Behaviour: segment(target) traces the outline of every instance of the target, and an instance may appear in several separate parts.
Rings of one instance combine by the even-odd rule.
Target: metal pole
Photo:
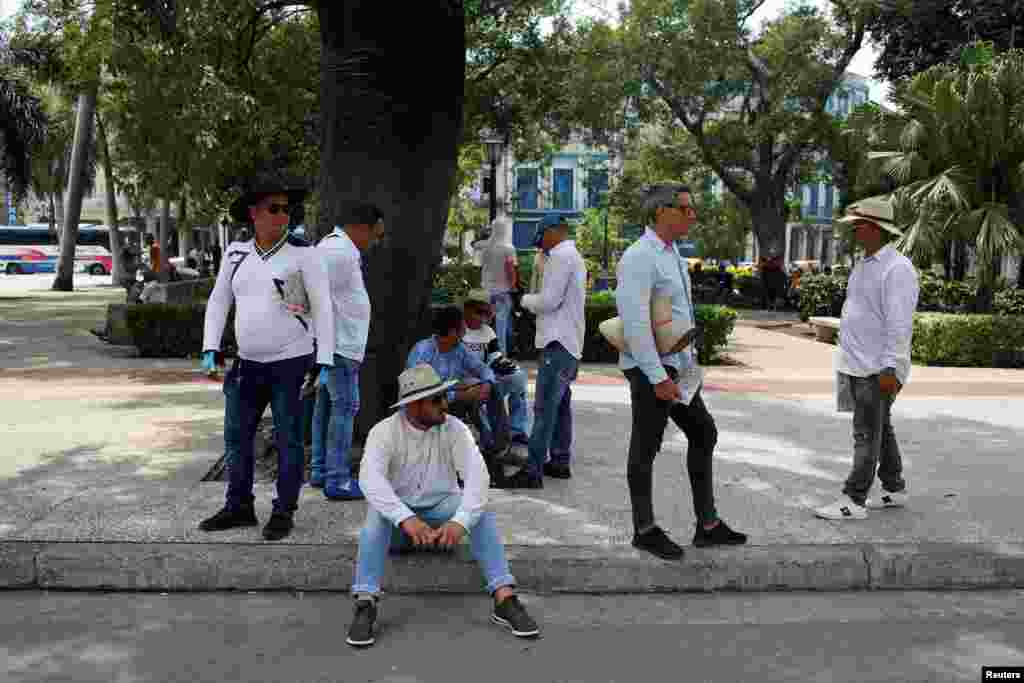
[[[493,224],[497,216],[497,189],[496,185],[497,179],[497,167],[496,160],[492,151],[491,156],[491,171],[490,182],[491,186],[490,199],[490,220]]]
[[[609,268],[609,240],[608,236],[609,218],[609,209],[606,203],[604,214],[604,268],[606,275]]]

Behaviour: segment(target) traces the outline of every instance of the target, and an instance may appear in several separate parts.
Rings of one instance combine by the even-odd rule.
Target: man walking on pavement
[[[717,438],[716,424],[701,398],[699,383],[689,387],[685,397],[676,379],[698,375],[700,370],[691,345],[682,352],[659,356],[652,328],[651,301],[653,296],[671,298],[673,321],[685,321],[690,328],[696,325],[688,267],[674,242],[686,236],[697,216],[688,187],[681,185],[661,185],[649,189],[644,208],[653,209],[655,228],[648,228],[643,236],[626,250],[618,266],[617,308],[624,325],[625,350],[620,354],[620,366],[630,384],[632,419],[627,468],[627,479],[633,512],[634,546],[664,559],[680,559],[684,552],[655,522],[653,507],[653,462],[662,445],[669,416],[688,438],[687,468],[690,479],[696,523],[694,546],[744,544],[747,536],[730,529],[719,517],[714,504],[712,460]]]
[[[911,261],[887,243],[901,234],[894,221],[894,209],[891,200],[883,197],[872,197],[853,204],[847,210],[847,215],[837,221],[852,227],[856,241],[864,248],[865,255],[851,272],[841,316],[839,340],[836,356],[838,410],[853,413],[854,461],[840,500],[814,511],[818,517],[837,520],[866,519],[869,508],[878,509],[904,506],[907,498],[901,458],[891,421],[891,408],[896,396],[909,379],[913,316],[919,297],[918,276]],[[883,489],[877,497],[867,498],[877,471]]]
[[[495,330],[500,350],[504,353],[508,353],[508,336],[513,307],[512,293],[518,285],[518,268],[515,248],[512,241],[512,224],[507,216],[502,215],[492,221],[492,233],[482,247],[481,258],[482,263],[481,276],[481,287],[488,291],[490,300],[495,312]]]
[[[330,500],[359,500],[364,497],[357,481],[351,474],[351,450],[355,418],[360,406],[359,370],[365,354],[371,315],[371,304],[363,279],[361,253],[383,238],[385,229],[382,211],[372,204],[359,203],[347,206],[343,229],[337,227],[320,241],[318,248],[323,255],[330,282],[335,334],[333,368],[321,369],[313,422],[311,485],[323,489],[325,497]]]
[[[505,488],[543,489],[543,475],[565,479],[571,478],[572,417],[571,410],[571,384],[576,379],[583,349],[585,330],[585,298],[586,268],[582,257],[569,237],[569,227],[564,216],[555,214],[544,217],[539,223],[534,241],[535,246],[547,253],[540,293],[524,295],[521,305],[537,315],[536,348],[541,349],[535,391],[534,425],[530,438],[528,464],[505,482]],[[550,464],[544,464],[550,449]]]
[[[399,548],[453,550],[468,532],[471,553],[484,574],[487,592],[495,598],[491,620],[519,637],[536,637],[540,630],[514,594],[515,578],[511,575],[494,514],[485,510],[489,486],[488,470],[467,426],[457,418],[447,415],[448,393],[457,380],[443,381],[430,365],[422,364],[407,369],[399,376],[399,412],[375,425],[368,435],[359,480],[369,503],[366,521],[360,535],[353,592],[357,604],[346,642],[355,647],[367,647],[375,642],[377,607],[387,556],[393,544]],[[460,491],[457,475],[464,478],[464,489]]]
[[[303,412],[301,389],[314,349],[314,327],[317,344],[317,364],[332,366],[335,335],[329,280],[319,252],[288,234],[289,209],[303,200],[305,190],[289,190],[284,182],[272,181],[254,186],[232,205],[232,215],[241,222],[248,216],[255,228],[255,239],[229,244],[205,313],[203,369],[213,373],[226,320],[233,305],[238,355],[225,377],[225,446],[229,481],[224,509],[199,524],[203,532],[258,525],[254,507],[254,437],[268,403],[272,409],[278,453],[277,497],[273,502],[273,512],[262,533],[266,540],[278,540],[290,534],[303,477]]]

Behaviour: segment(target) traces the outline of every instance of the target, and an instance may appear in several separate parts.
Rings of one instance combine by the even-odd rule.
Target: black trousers
[[[653,499],[653,463],[660,449],[669,416],[684,433],[688,439],[687,468],[691,485],[695,517],[699,523],[713,522],[718,518],[714,502],[712,467],[713,451],[717,441],[717,429],[713,418],[708,411],[699,391],[688,405],[668,402],[658,399],[646,375],[638,368],[623,371],[630,384],[632,415],[632,428],[628,452],[627,479],[632,507],[635,532],[645,531],[654,524]],[[665,367],[670,377],[675,380],[677,374],[675,368]]]

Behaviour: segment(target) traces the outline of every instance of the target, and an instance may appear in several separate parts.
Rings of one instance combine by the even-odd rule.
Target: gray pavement
[[[346,596],[304,593],[172,595],[32,592],[0,592],[0,671],[9,683],[61,682],[106,683],[258,681],[415,683],[469,681],[701,682],[772,681],[980,681],[983,666],[1024,666],[1024,618],[1021,592],[871,593],[650,596],[523,596],[523,602],[543,627],[540,640],[518,640],[488,621],[490,605],[487,597],[405,596],[382,600],[377,644],[359,652],[343,644],[353,605]]]
[[[814,519],[810,509],[838,494],[851,462],[850,416],[835,414],[829,387],[831,347],[751,326],[740,326],[730,354],[743,364],[709,369],[706,400],[717,421],[716,490],[719,511],[730,524],[751,534],[751,545],[743,549],[691,551],[681,564],[664,563],[632,550],[625,464],[629,427],[628,391],[614,367],[587,366],[575,391],[575,458],[572,481],[549,480],[544,491],[492,492],[490,507],[498,516],[515,570],[523,584],[540,591],[614,591],[811,588],[1024,586],[1024,529],[1019,514],[1024,471],[1018,448],[1024,425],[1016,406],[1024,373],[915,367],[912,382],[894,406],[894,418],[913,501],[908,509],[875,513],[865,522],[843,523]],[[0,376],[4,454],[0,459],[0,585],[81,588],[169,589],[290,588],[345,590],[365,503],[328,503],[316,490],[304,489],[294,534],[280,544],[263,543],[256,529],[209,535],[194,525],[221,505],[223,484],[198,482],[222,450],[222,398],[219,385],[200,376],[190,361],[147,361],[80,335],[112,292],[99,287],[72,295],[31,291],[23,301],[0,295],[0,350],[9,341]],[[689,543],[695,521],[684,469],[686,438],[672,425],[655,468],[655,507],[660,523],[682,543]],[[396,560],[391,573],[391,590],[478,591],[479,579],[464,549],[456,559]],[[978,382],[988,372],[984,397],[939,395],[942,388]],[[53,299],[68,311],[63,321],[33,311]],[[257,514],[267,517],[273,488],[262,484],[257,494]]]

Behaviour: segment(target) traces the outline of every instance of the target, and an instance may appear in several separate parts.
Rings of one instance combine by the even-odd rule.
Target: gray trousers
[[[902,475],[902,462],[891,421],[891,408],[896,395],[883,395],[880,389],[879,375],[867,377],[848,377],[854,405],[853,425],[854,453],[853,468],[844,485],[843,492],[858,504],[863,505],[877,473],[884,489],[889,492],[901,492],[907,487]]]

